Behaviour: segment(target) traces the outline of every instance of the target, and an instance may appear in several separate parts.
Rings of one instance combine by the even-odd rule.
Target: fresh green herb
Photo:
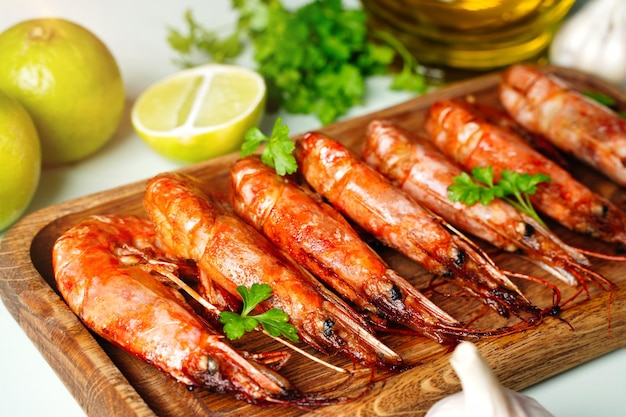
[[[618,115],[623,118],[626,118],[626,111],[619,111],[617,104],[618,104],[614,98],[602,93],[597,92],[593,91],[583,91],[583,95],[584,95],[601,104],[608,107],[617,112]]]
[[[532,217],[541,224],[545,226],[545,224],[536,212],[530,200],[529,196],[534,194],[538,184],[551,181],[550,177],[544,174],[522,174],[502,169],[500,180],[495,184],[494,180],[493,167],[475,167],[472,171],[472,177],[464,172],[454,178],[454,184],[448,187],[450,201],[461,202],[469,206],[479,202],[484,205],[489,204],[494,198],[498,197],[503,199],[521,211]]]
[[[420,94],[426,91],[426,85],[425,78],[420,72],[420,67],[418,62],[415,58],[398,39],[387,32],[378,30],[373,30],[373,35],[381,40],[394,49],[401,58],[403,62],[402,70],[392,78],[391,90],[401,90],[415,92]]]
[[[295,147],[295,143],[289,138],[289,128],[283,124],[279,116],[276,120],[270,138],[262,133],[258,127],[254,127],[247,131],[241,149],[240,157],[245,157],[252,154],[262,145],[266,145],[262,152],[261,156],[262,162],[276,170],[277,174],[283,176],[287,174],[291,174],[297,171],[297,162],[293,154]]]
[[[186,66],[199,64],[204,62],[230,59],[240,54],[245,40],[250,41],[258,72],[266,79],[270,106],[283,109],[293,114],[315,114],[324,125],[333,122],[354,106],[362,103],[365,93],[365,80],[372,75],[389,73],[395,57],[399,56],[404,63],[402,69],[392,80],[391,88],[423,93],[426,88],[424,77],[419,71],[419,65],[402,44],[389,33],[378,31],[369,32],[366,23],[366,15],[363,10],[344,8],[341,0],[314,0],[294,10],[289,10],[278,0],[233,0],[233,7],[239,14],[236,31],[223,40],[219,39],[217,33],[201,28],[188,11],[185,17],[188,28],[187,35],[170,28],[168,39],[170,46],[181,55],[179,62]],[[374,42],[369,35],[382,42]]]
[[[270,297],[272,290],[270,286],[266,284],[258,284],[254,283],[249,290],[244,286],[237,287],[237,292],[241,295],[243,302],[243,308],[240,314],[224,311],[220,313],[220,321],[224,326],[224,331],[227,337],[231,340],[240,339],[245,333],[255,329],[260,324],[266,332],[275,337],[283,336],[294,342],[299,342],[297,330],[292,324],[288,323],[290,317],[283,311],[276,308],[271,308],[263,313],[251,316],[250,314],[258,304]]]
[[[173,62],[178,65],[185,68],[196,66],[203,62],[208,58],[210,61],[224,63],[229,62],[241,54],[244,46],[240,40],[240,34],[236,32],[226,37],[221,37],[217,31],[210,31],[202,27],[193,17],[191,11],[187,11],[184,16],[188,29],[188,33],[184,34],[172,28],[169,28],[167,40],[170,46],[179,53],[180,57]]]
[[[604,105],[608,107],[611,107],[616,105],[616,100],[611,97],[602,93],[591,91],[584,91],[583,94],[588,97],[599,103]]]

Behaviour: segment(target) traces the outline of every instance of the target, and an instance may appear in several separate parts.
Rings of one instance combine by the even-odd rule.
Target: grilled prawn
[[[518,136],[509,130],[489,123],[475,112],[471,104],[459,99],[437,101],[431,107],[425,121],[425,128],[431,140],[442,152],[468,170],[478,166],[492,166],[496,180],[503,169],[521,173],[535,174],[542,173],[550,176],[551,182],[538,184],[536,193],[529,197],[537,209],[569,229],[609,242],[626,244],[626,214],[608,200],[594,193],[557,164],[542,155],[533,149]]]
[[[481,253],[461,234],[452,230],[443,219],[420,205],[403,191],[392,185],[380,174],[361,160],[342,144],[319,133],[308,133],[296,143],[296,156],[302,173],[309,184],[335,207],[383,243],[394,248],[425,267],[428,271],[450,279],[467,291],[477,296],[503,316],[508,316],[512,313],[519,316],[539,317],[542,313],[524,297],[519,290],[493,263],[485,254]]]
[[[343,217],[329,205],[315,198],[295,183],[278,175],[274,170],[266,165],[256,155],[238,160],[231,169],[230,175],[233,206],[237,214],[258,229],[271,241],[332,288],[345,299],[357,306],[361,312],[393,322],[399,323],[441,341],[445,335],[458,335],[462,333],[459,323],[439,308],[387,265],[361,238]]]
[[[564,151],[573,155],[604,174],[621,186],[626,186],[626,120],[608,108],[589,98],[567,86],[564,81],[543,71],[537,66],[526,64],[517,64],[504,71],[499,93],[500,101],[511,116],[528,130],[543,135],[557,147]]]
[[[548,140],[543,135],[529,131],[515,120],[504,110],[491,105],[483,104],[475,100],[472,95],[466,98],[471,103],[474,110],[488,122],[512,131],[519,136],[532,147],[548,158],[557,163],[565,169],[569,169],[569,163],[565,155]]]
[[[402,365],[402,359],[374,336],[363,318],[294,265],[257,231],[225,208],[216,199],[202,191],[200,183],[191,177],[173,173],[164,173],[149,180],[144,198],[144,205],[154,223],[158,236],[170,253],[196,262],[201,272],[201,285],[209,288],[217,285],[238,298],[237,286],[251,287],[252,283],[267,284],[273,288],[272,297],[261,304],[263,309],[279,308],[289,315],[291,323],[297,328],[300,338],[310,345],[327,354],[341,353],[368,367],[376,366],[393,369]]]
[[[196,315],[178,291],[160,282],[150,272],[151,267],[142,262],[143,254],[149,258],[163,252],[154,245],[155,237],[154,228],[148,220],[130,216],[94,216],[86,219],[63,234],[55,243],[53,249],[53,269],[58,288],[68,305],[87,327],[105,339],[150,363],[180,382],[190,386],[197,386],[234,394],[238,398],[254,404],[291,404],[300,405],[328,403],[330,401],[306,396],[296,391],[287,380],[261,364],[253,362],[224,342],[224,338]]]
[[[403,189],[425,206],[443,217],[456,227],[482,239],[503,250],[525,256],[558,278],[571,285],[588,280],[604,282],[605,279],[589,269],[589,261],[584,254],[563,242],[560,238],[533,219],[502,200],[497,198],[487,205],[479,204],[468,206],[462,203],[451,201],[448,197],[448,187],[454,183],[454,178],[463,172],[461,167],[442,154],[434,145],[425,138],[385,121],[376,120],[369,124],[362,158],[396,185]]]

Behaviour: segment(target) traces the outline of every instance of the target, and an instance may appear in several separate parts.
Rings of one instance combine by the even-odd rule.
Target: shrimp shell
[[[533,219],[497,197],[487,205],[479,204],[468,206],[460,202],[453,202],[448,197],[448,187],[454,183],[454,178],[463,172],[462,168],[445,156],[427,139],[386,121],[376,120],[369,124],[363,158],[391,181],[406,191],[424,205],[435,212],[460,229],[472,234],[499,248],[525,257],[536,262],[539,266],[570,285],[576,285],[582,280],[593,280],[604,281],[588,268],[590,263],[584,254],[563,242],[560,238]]]
[[[458,334],[461,330],[457,321],[439,308],[387,265],[374,250],[367,245],[343,217],[329,205],[317,199],[293,182],[280,176],[257,157],[253,156],[237,161],[231,169],[230,175],[233,205],[237,214],[255,227],[276,245],[282,248],[297,261],[361,310],[407,326],[439,341],[443,340],[446,333]]]
[[[340,143],[319,133],[308,133],[296,143],[296,156],[302,173],[309,184],[336,208],[383,243],[397,250],[423,266],[429,271],[449,279],[465,290],[478,297],[504,317],[508,317],[511,313],[520,316],[540,317],[540,310],[529,302],[518,289],[493,263],[486,255],[477,252],[469,240],[457,232],[450,232],[451,228],[442,218],[421,206],[403,191],[389,183],[386,179]]]
[[[306,404],[316,402],[295,391],[287,380],[259,364],[249,361],[223,341],[223,337],[195,314],[180,293],[157,280],[144,265],[129,264],[123,254],[130,248],[149,253],[162,253],[154,244],[154,228],[148,220],[132,216],[91,216],[63,234],[55,243],[53,249],[53,269],[58,288],[71,309],[87,327],[108,341],[152,364],[178,381],[187,385],[209,388],[219,392],[227,392],[253,404],[276,404],[283,403]]]
[[[295,266],[256,230],[225,208],[211,196],[202,191],[200,182],[184,174],[164,173],[149,180],[144,199],[144,205],[154,223],[158,236],[170,252],[180,257],[194,259],[202,272],[201,279],[204,285],[211,286],[213,281],[232,294],[238,296],[236,289],[239,285],[249,287],[254,283],[265,283],[272,287],[272,297],[261,304],[261,309],[278,308],[288,314],[301,339],[321,352],[328,354],[342,353],[364,366],[394,369],[403,365],[401,357],[378,340],[362,318],[355,311],[323,291],[322,286]]]
[[[551,182],[538,184],[536,193],[530,196],[533,205],[540,211],[571,230],[613,243],[626,244],[626,214],[607,199],[595,194],[560,166],[533,149],[517,135],[511,131],[489,123],[478,114],[468,102],[458,99],[436,101],[430,108],[425,120],[425,128],[432,142],[445,154],[468,170],[478,167],[493,166],[496,181],[504,168],[515,172],[533,174],[546,174],[551,178]]]
[[[626,121],[612,110],[572,89],[561,79],[543,71],[537,66],[526,64],[518,64],[509,68],[504,72],[499,91],[500,101],[510,115],[529,131],[543,135],[557,147],[591,166],[622,186],[626,186]]]

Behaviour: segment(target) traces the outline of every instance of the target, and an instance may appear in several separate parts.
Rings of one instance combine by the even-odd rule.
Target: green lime
[[[31,117],[19,102],[0,92],[0,202],[0,231],[4,230],[20,218],[27,208],[37,188],[39,182],[41,169],[41,152],[40,143],[37,131]]]
[[[50,18],[29,20],[16,24],[0,34],[0,89],[20,102],[33,118],[41,140],[43,163],[48,165],[59,164],[79,160],[98,150],[110,139],[120,123],[125,100],[125,95],[120,71],[114,58],[105,45],[92,33],[83,27],[67,20]]]

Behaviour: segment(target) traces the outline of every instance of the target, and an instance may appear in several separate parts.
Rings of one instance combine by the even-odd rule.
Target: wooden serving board
[[[329,362],[354,371],[355,377],[351,380],[296,354],[281,372],[305,392],[328,389],[357,398],[346,404],[311,410],[289,407],[258,407],[203,389],[188,390],[149,365],[93,336],[67,307],[56,289],[51,268],[51,249],[54,241],[67,229],[90,214],[141,214],[145,182],[138,182],[46,208],[25,217],[6,233],[0,251],[0,291],[5,305],[82,406],[89,416],[189,416],[210,415],[255,416],[338,415],[380,416],[423,415],[435,401],[460,389],[458,381],[448,362],[449,350],[426,338],[402,335],[382,335],[382,339],[411,362],[421,364],[401,374],[371,373],[353,366],[346,358],[325,358]],[[617,284],[617,290],[612,295],[594,287],[590,289],[590,300],[568,306],[559,319],[549,317],[543,323],[524,332],[477,341],[477,345],[504,385],[519,390],[618,348],[626,341],[626,279],[623,263],[595,260],[592,268]],[[424,113],[436,99],[472,95],[483,103],[497,105],[496,89],[501,75],[496,73],[455,85],[378,112],[325,127],[324,132],[358,151],[368,122],[376,118],[385,118],[421,133]],[[238,156],[231,155],[182,169],[206,181],[214,191],[227,193],[226,180],[229,168]],[[580,88],[598,91],[615,97],[625,110],[626,102],[623,92],[587,75],[559,68],[549,69]],[[420,289],[431,278],[422,268],[390,250],[376,246],[383,258]],[[511,255],[493,252],[493,258],[504,268],[532,274],[554,283],[568,296],[575,292],[524,260]],[[575,175],[595,189],[616,201],[624,201],[625,191],[588,169],[575,164]],[[435,300],[454,316],[469,319],[480,313],[482,306],[456,298]],[[614,248],[555,227],[558,234],[569,244],[612,252]],[[516,281],[534,302],[542,306],[549,305],[553,293],[541,285]],[[254,352],[281,348],[274,341],[253,334],[237,344]],[[484,328],[500,325],[501,319],[488,312],[478,323]]]

